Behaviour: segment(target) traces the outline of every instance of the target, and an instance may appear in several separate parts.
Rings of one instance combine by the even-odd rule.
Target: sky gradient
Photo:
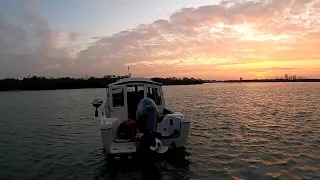
[[[29,1],[20,0],[4,1],[0,2],[0,79],[9,77],[20,78],[30,75],[53,77],[69,76],[73,77],[100,76],[108,74],[125,75],[129,66],[133,76],[156,77],[184,76],[208,79],[253,79],[268,78],[282,75],[286,73],[313,78],[320,78],[320,0],[270,0],[252,1],[238,0],[222,1],[196,0],[158,1],[142,0],[132,1],[128,0],[110,1],[61,0]]]

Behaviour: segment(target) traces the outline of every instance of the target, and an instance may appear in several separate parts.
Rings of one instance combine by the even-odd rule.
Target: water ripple
[[[185,149],[174,151],[158,160],[154,173],[160,173],[159,177],[163,179],[279,179],[320,179],[320,105],[320,86],[316,83],[250,83],[248,84],[208,84],[193,86],[174,86],[164,87],[164,92],[168,105],[175,110],[186,113],[192,120],[189,140]],[[105,97],[105,89],[92,89],[82,90],[73,90],[16,92],[0,92],[0,180],[15,179],[141,179],[149,175],[154,180],[154,175],[143,172],[140,166],[136,160],[114,163],[110,163],[107,159],[102,146],[98,123],[92,119],[94,111],[90,104],[93,98]]]

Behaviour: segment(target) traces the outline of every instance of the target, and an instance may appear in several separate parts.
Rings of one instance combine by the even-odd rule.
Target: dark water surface
[[[157,167],[162,179],[320,179],[320,83],[245,83],[243,84],[210,84],[186,86],[172,86],[164,87],[166,102],[172,109],[186,113],[192,120],[188,145],[184,151],[173,152],[158,162]],[[98,123],[93,119],[94,111],[90,103],[93,98],[105,98],[105,89],[82,89],[74,90],[39,91],[21,92],[0,92],[0,179],[34,179],[142,179],[144,175],[135,162],[109,163],[103,150]],[[186,158],[177,158],[184,155]]]

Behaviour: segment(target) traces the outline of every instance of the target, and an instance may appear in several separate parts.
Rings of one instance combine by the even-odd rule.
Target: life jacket
[[[137,132],[136,126],[136,122],[133,120],[124,120],[119,126],[118,133],[118,137],[121,139],[126,139],[128,140],[134,138]]]

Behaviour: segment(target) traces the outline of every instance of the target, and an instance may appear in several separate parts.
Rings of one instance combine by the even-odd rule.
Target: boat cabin
[[[114,83],[108,85],[106,93],[107,95],[106,108],[105,106],[106,117],[116,117],[122,120],[128,119],[135,120],[136,118],[136,113],[137,107],[142,98],[149,98],[154,100],[157,106],[159,114],[162,114],[165,106],[165,103],[162,90],[162,84],[158,83],[146,78],[124,78],[126,79],[121,79]]]

